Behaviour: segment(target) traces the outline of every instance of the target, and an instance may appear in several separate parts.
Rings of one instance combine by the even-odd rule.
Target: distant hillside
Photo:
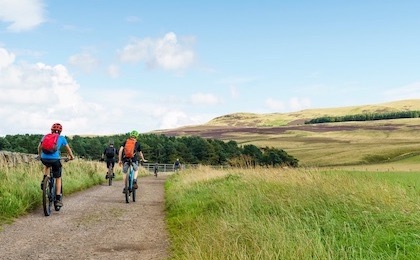
[[[341,116],[368,113],[377,113],[414,110],[420,110],[420,99],[415,99],[411,100],[404,100],[373,105],[354,106],[333,108],[309,109],[296,112],[286,113],[271,113],[267,114],[245,113],[235,113],[217,117],[202,126],[233,126],[256,127],[271,127],[291,125],[299,125],[310,119],[326,116]]]
[[[310,166],[343,165],[363,165],[373,163],[381,163],[399,160],[405,156],[416,156],[420,150],[420,118],[392,119],[357,122],[340,122],[320,124],[303,124],[307,120],[325,116],[337,117],[349,115],[356,115],[366,113],[375,113],[396,112],[420,110],[420,99],[416,100],[408,100],[372,105],[319,109],[309,109],[291,113],[256,114],[248,113],[237,113],[218,117],[205,124],[157,131],[155,133],[171,136],[197,136],[228,141],[232,140],[237,142],[241,145],[252,144],[258,147],[274,147],[282,149],[299,160],[300,165]]]

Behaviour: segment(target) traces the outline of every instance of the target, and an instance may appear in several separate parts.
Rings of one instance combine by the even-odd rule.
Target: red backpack
[[[124,154],[125,158],[133,158],[135,153],[135,149],[136,139],[134,138],[129,138],[128,140],[127,138],[124,148]]]
[[[59,134],[55,133],[50,133],[46,135],[45,136],[41,143],[41,147],[42,151],[46,154],[52,154],[57,151],[58,147],[57,145],[58,141]]]

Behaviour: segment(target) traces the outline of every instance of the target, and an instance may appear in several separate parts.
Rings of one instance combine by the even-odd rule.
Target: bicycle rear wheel
[[[44,215],[46,216],[50,216],[51,214],[51,210],[53,202],[53,192],[55,192],[54,188],[53,187],[50,183],[50,177],[48,176],[47,175],[44,179],[43,184],[43,205]]]
[[[108,174],[109,186],[112,186],[113,176],[113,170],[111,164],[108,169]]]

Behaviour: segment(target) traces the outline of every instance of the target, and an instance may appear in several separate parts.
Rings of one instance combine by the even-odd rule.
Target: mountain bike
[[[157,179],[158,173],[158,165],[155,165],[154,170],[154,175]]]
[[[43,181],[43,189],[42,196],[44,215],[46,216],[50,216],[52,212],[52,208],[54,204],[54,207],[55,211],[59,211],[62,207],[55,205],[56,195],[56,180],[53,176],[52,168],[51,167],[49,175],[46,176]],[[64,158],[60,158],[60,160],[62,160],[66,162],[70,160],[69,158],[65,157]],[[62,181],[61,188],[61,192],[63,195],[63,183]]]
[[[113,166],[112,163],[109,163],[107,177],[109,184],[109,186],[112,186],[112,182],[115,177],[113,170]]]
[[[136,188],[135,190],[133,186],[134,184],[134,172],[133,163],[131,159],[128,161],[129,165],[129,166],[126,178],[125,185],[125,195],[126,203],[129,203],[131,197],[133,202],[137,201],[136,200]]]

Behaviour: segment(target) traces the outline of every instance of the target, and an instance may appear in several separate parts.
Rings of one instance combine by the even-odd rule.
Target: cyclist
[[[180,159],[176,159],[176,160],[173,166],[173,170],[176,172],[178,172],[180,170],[181,164],[179,160]]]
[[[114,143],[115,142],[111,141],[109,142],[109,146],[105,148],[103,153],[101,157],[101,159],[105,160],[107,171],[105,178],[108,179],[109,177],[109,173],[108,171],[110,164],[113,170],[115,163],[115,155],[118,155],[118,150],[114,147]],[[113,173],[113,178],[115,175],[113,171]]]
[[[125,141],[124,142],[121,146],[119,150],[118,162],[120,166],[123,166],[123,183],[125,183],[127,177],[127,173],[129,168],[129,160],[133,161],[132,162],[133,167],[134,171],[134,182],[133,186],[136,190],[138,188],[137,179],[138,175],[139,163],[139,159],[140,159],[145,162],[148,161],[144,159],[144,156],[142,152],[140,143],[135,140],[138,138],[139,134],[136,130],[134,130],[130,132],[130,138]],[[125,150],[126,145],[130,142],[130,139],[135,141],[133,155],[132,159],[128,157]],[[123,192],[124,194],[126,191],[124,187]]]
[[[74,157],[72,150],[69,145],[66,138],[64,136],[60,135],[63,129],[61,123],[54,123],[51,128],[51,134],[58,134],[57,144],[57,149],[53,153],[49,154],[44,152],[41,145],[47,135],[43,136],[38,146],[38,155],[41,161],[44,166],[43,179],[41,183],[41,190],[43,187],[43,182],[48,174],[50,167],[52,170],[53,176],[56,180],[56,198],[55,205],[61,207],[63,206],[61,192],[61,181],[62,165],[60,159],[60,152],[63,145],[66,149],[71,161]]]
[[[154,168],[154,176],[157,176],[158,172],[158,166],[159,168],[158,162],[156,162]]]

